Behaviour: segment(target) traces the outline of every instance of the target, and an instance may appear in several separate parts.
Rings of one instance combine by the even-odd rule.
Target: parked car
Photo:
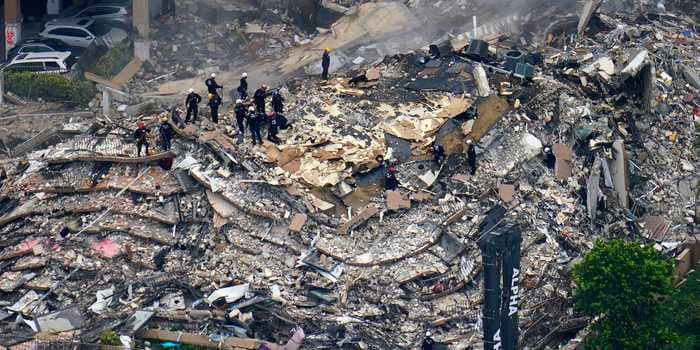
[[[14,47],[8,52],[8,61],[13,59],[17,55],[25,53],[56,52],[70,52],[77,58],[81,55],[82,49],[69,46],[57,39],[41,38],[35,38],[31,39],[27,39]]]
[[[128,25],[130,25],[132,14],[131,5],[127,3],[113,2],[106,3],[102,3],[89,6],[82,10],[67,18],[91,18],[107,22],[113,21]],[[65,20],[65,18],[58,18],[47,22],[45,26],[49,26]]]
[[[40,53],[25,53],[17,55],[8,65],[4,67],[4,70],[41,73],[53,73],[66,74],[74,72],[77,64],[77,59],[69,52],[42,52]]]
[[[110,48],[129,37],[125,30],[115,27],[101,21],[89,18],[64,18],[47,24],[45,29],[38,35],[45,38],[50,38],[60,40],[68,45],[85,48],[90,46],[94,42],[98,45],[103,45]]]

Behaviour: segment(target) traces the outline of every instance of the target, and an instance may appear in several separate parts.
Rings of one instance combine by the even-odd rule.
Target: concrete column
[[[103,116],[108,116],[110,111],[111,103],[111,97],[109,92],[107,89],[103,89],[102,94],[102,108]]]
[[[11,49],[18,43],[21,41],[21,24],[22,20],[20,0],[5,0],[4,3],[5,35],[5,59],[7,56],[7,52]]]
[[[133,1],[133,24],[136,35],[134,43],[134,55],[142,61],[146,61],[150,59],[150,1],[154,1],[152,0]]]
[[[4,72],[0,72],[0,105],[4,105],[4,90],[5,92],[4,85]]]

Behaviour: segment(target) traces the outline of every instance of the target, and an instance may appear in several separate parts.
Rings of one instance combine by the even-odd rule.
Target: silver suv
[[[62,19],[47,23],[45,29],[38,35],[45,38],[51,38],[59,40],[71,46],[87,48],[94,42],[98,45],[103,45],[110,48],[129,37],[125,30],[111,26],[106,23],[89,18],[62,18]]]

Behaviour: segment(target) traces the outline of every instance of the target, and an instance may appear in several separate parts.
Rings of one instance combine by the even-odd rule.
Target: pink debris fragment
[[[33,251],[34,247],[38,245],[39,241],[38,239],[34,239],[32,240],[28,240],[24,242],[21,243],[18,247],[18,251],[22,252],[26,252]]]
[[[112,258],[118,255],[122,252],[122,245],[112,240],[107,238],[102,240],[96,241],[93,243],[91,248],[100,256],[106,258]]]

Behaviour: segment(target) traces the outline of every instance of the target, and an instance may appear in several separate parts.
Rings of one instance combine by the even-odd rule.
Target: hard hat
[[[426,333],[426,337],[430,337],[432,335],[430,331],[427,331]]]
[[[267,89],[269,87],[267,85],[263,84],[260,86],[264,89]]]
[[[191,87],[188,91],[189,93],[193,93],[194,91],[193,87],[192,89]]]
[[[212,93],[208,93],[208,99],[210,100],[214,98],[214,94]]]
[[[252,106],[250,106],[248,110],[252,112],[253,111],[255,111],[255,108]]]
[[[470,139],[469,139],[465,142],[468,144],[472,144],[474,142]]]
[[[324,48],[325,53],[326,52],[330,52],[332,50],[329,48]]]
[[[241,74],[242,79],[243,78],[247,78],[248,74],[245,72]]]
[[[545,147],[544,150],[546,152],[550,152],[550,148],[549,147]]]
[[[237,99],[235,103],[237,104],[241,104],[242,102],[242,100],[241,99]]]
[[[211,73],[210,77],[213,78],[217,77],[216,76],[216,74],[215,73]]]
[[[142,122],[138,122],[137,125],[139,129],[141,129],[145,128],[145,124]]]
[[[160,120],[162,123],[166,123],[168,121],[168,117],[166,116],[162,116],[160,119]]]

